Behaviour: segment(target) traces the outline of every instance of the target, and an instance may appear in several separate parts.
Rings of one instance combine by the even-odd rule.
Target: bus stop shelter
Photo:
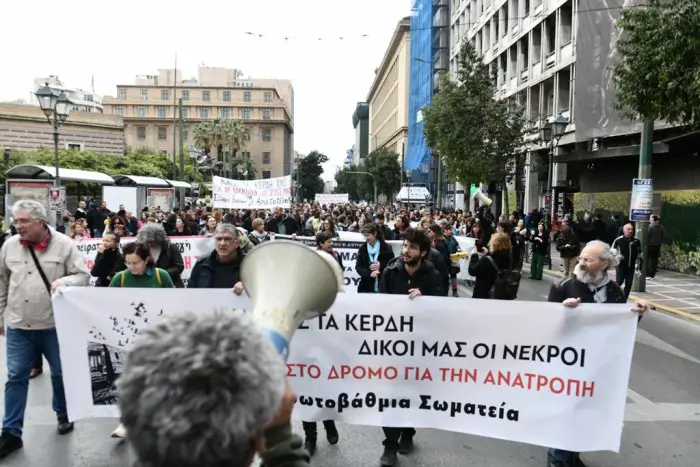
[[[109,175],[99,172],[74,169],[59,168],[59,175],[62,183],[67,182],[74,182],[78,184],[76,195],[69,196],[64,192],[55,189],[56,171],[55,167],[31,164],[21,164],[6,170],[5,199],[5,213],[7,217],[12,204],[19,199],[34,199],[42,203],[46,207],[51,223],[55,222],[54,211],[74,208],[81,196],[80,184],[89,183],[102,186],[114,184],[114,180]],[[52,197],[51,192],[64,193],[58,198]],[[57,206],[56,200],[62,205]]]
[[[192,188],[188,183],[163,179],[157,177],[118,174],[113,176],[115,185],[114,189],[110,190],[110,199],[121,199],[120,204],[127,204],[135,206],[134,210],[141,211],[147,208],[159,208],[165,212],[171,211],[176,204],[175,188],[187,189]],[[111,193],[115,193],[113,197]]]

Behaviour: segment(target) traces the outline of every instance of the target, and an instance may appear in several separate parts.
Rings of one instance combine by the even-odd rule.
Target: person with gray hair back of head
[[[619,284],[609,278],[608,271],[616,267],[618,263],[617,255],[608,244],[601,241],[596,240],[587,243],[579,255],[578,262],[574,268],[573,274],[552,285],[548,298],[549,302],[561,303],[565,308],[574,308],[583,303],[627,303],[627,298]],[[547,453],[549,467],[585,467],[577,452],[551,448]],[[642,316],[649,308],[645,302],[639,300],[632,310]]]
[[[227,310],[211,310],[202,312],[190,312],[164,318],[160,323],[141,331],[127,357],[122,375],[117,383],[120,393],[119,404],[124,424],[130,435],[128,442],[136,454],[136,467],[249,467],[256,453],[260,453],[267,467],[300,467],[309,465],[309,456],[303,448],[300,438],[291,433],[290,416],[296,398],[286,380],[284,363],[267,337],[259,332],[249,314]]]
[[[181,275],[184,270],[184,260],[182,254],[176,244],[171,243],[162,225],[155,223],[148,223],[143,225],[136,237],[137,242],[145,244],[149,248],[151,258],[155,267],[166,270],[170,276],[176,288],[184,288],[184,284]]]

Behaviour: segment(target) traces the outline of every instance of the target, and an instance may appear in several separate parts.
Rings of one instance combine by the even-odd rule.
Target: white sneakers
[[[111,437],[114,438],[118,438],[122,439],[126,438],[126,430],[123,424],[120,423],[116,429],[111,433]]]

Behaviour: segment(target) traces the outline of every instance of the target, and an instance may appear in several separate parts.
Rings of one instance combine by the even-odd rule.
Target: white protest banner
[[[184,263],[184,270],[181,276],[185,283],[189,277],[193,267],[199,257],[210,254],[214,249],[214,239],[210,237],[198,236],[184,236],[182,237],[169,237],[170,242],[177,246],[183,257]],[[83,257],[89,272],[93,267],[97,252],[102,240],[98,239],[87,239],[74,241],[76,247]],[[135,237],[125,237],[120,240],[121,246],[134,241]]]
[[[292,183],[291,176],[246,181],[230,179],[214,176],[212,182],[212,200],[214,208],[237,209],[260,209],[291,208],[291,187]]]
[[[341,294],[328,314],[303,324],[294,336],[287,367],[288,376],[299,398],[293,418],[306,421],[332,419],[351,424],[441,429],[576,451],[619,450],[637,319],[627,305],[582,305],[573,310],[556,303],[519,302],[513,307],[501,301],[421,297],[412,301],[405,297],[375,294]],[[235,310],[250,309],[250,299],[233,295],[230,290],[68,288],[53,297],[69,417],[75,420],[88,417],[117,416],[115,382],[121,373],[124,359],[138,332],[165,316],[182,311],[220,308]],[[314,293],[300,289],[295,293]]]
[[[335,238],[333,241],[334,249],[340,256],[343,264],[344,274],[345,291],[349,293],[356,293],[360,281],[360,277],[355,268],[358,250],[364,241],[349,241]],[[314,237],[295,236],[293,240],[301,242],[310,247],[316,249],[317,245]],[[277,234],[272,237],[273,240],[278,239],[292,240],[291,236]]]
[[[322,205],[339,204],[344,204],[349,202],[349,194],[345,193],[343,194],[338,193],[334,194],[315,194],[315,202]]]
[[[341,257],[343,263],[346,292],[356,292],[360,281],[360,277],[355,268],[358,250],[364,242],[362,234],[350,232],[339,232],[340,237],[333,240],[334,249]],[[469,257],[459,261],[460,271],[457,276],[461,280],[468,280],[472,279],[468,272]],[[464,237],[455,237],[463,251],[470,252],[474,245],[476,239]],[[294,240],[302,242],[308,246],[313,248],[317,248],[315,237],[294,236]],[[395,257],[401,255],[403,241],[393,240],[386,242],[392,247]],[[292,236],[282,235],[274,235],[273,238],[292,240]]]

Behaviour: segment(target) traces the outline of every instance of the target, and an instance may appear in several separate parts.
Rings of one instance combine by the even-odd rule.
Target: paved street
[[[679,273],[671,271],[660,270],[654,279],[646,281],[646,293],[632,293],[631,297],[645,300],[651,303],[658,309],[677,315],[700,322],[700,276]],[[564,271],[560,255],[555,248],[552,248],[552,270],[545,266],[545,274],[561,277]],[[529,273],[530,264],[526,263],[524,270]]]
[[[683,467],[699,464],[700,450],[700,326],[665,314],[651,312],[640,324],[632,371],[622,451],[620,455],[609,453],[584,454],[588,467]],[[3,465],[21,467],[119,467],[127,465],[127,456],[124,448],[108,437],[116,424],[116,420],[88,420],[77,423],[75,432],[65,437],[55,435],[55,422],[50,407],[51,395],[49,377],[45,374],[30,384],[30,401],[26,419],[24,451],[4,461]],[[420,430],[416,438],[417,448],[414,454],[400,459],[401,467],[437,466],[524,467],[545,467],[545,449],[540,447],[432,430]],[[328,446],[320,432],[319,450],[313,461],[316,466],[376,466],[381,447],[382,434],[379,428],[341,425],[341,442],[336,446]],[[538,282],[523,279],[519,298],[527,300],[545,300],[550,284],[547,280]],[[2,344],[0,373],[5,374],[4,346]],[[463,288],[460,293],[465,296],[470,292]]]

